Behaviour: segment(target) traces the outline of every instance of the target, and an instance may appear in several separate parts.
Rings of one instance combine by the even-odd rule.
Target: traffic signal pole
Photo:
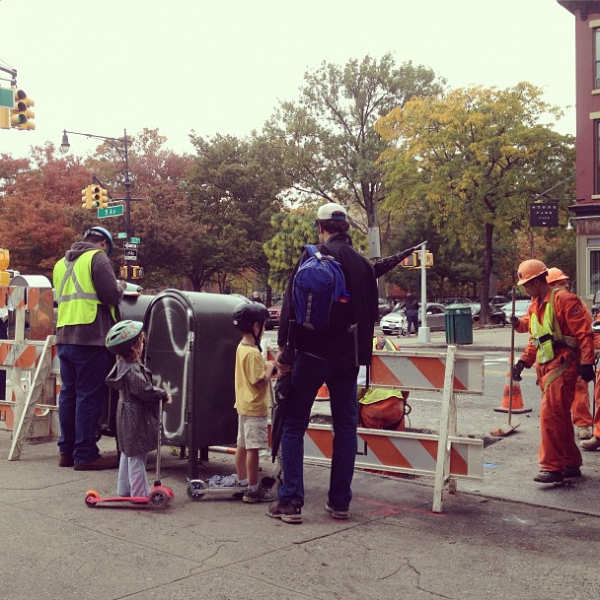
[[[426,309],[427,305],[426,271],[426,243],[424,242],[421,246],[420,252],[421,256],[420,260],[421,264],[421,324],[418,331],[418,339],[420,342],[427,343],[431,341],[430,328],[427,327]]]
[[[67,134],[84,136],[88,138],[106,141],[115,149],[124,163],[125,207],[126,243],[130,243],[133,234],[131,222],[131,182],[129,172],[129,162],[128,157],[129,139],[125,128],[123,138],[116,138],[78,132],[64,130],[60,148],[62,152],[67,152],[70,147]],[[125,266],[126,270],[126,281],[130,283],[133,279],[133,269],[126,262]]]

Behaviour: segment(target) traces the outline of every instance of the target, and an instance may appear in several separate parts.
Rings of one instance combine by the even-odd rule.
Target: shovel
[[[520,425],[519,421],[512,422],[512,408],[513,386],[513,374],[514,354],[515,330],[512,324],[513,317],[515,316],[515,304],[516,300],[515,291],[515,283],[513,279],[512,294],[512,304],[511,327],[511,339],[509,365],[509,386],[508,409],[508,423],[490,432],[491,435],[495,437],[504,437],[515,431]]]

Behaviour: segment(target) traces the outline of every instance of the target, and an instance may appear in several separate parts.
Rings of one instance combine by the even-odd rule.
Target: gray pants
[[[119,496],[132,497],[148,497],[149,493],[149,485],[146,470],[146,465],[147,453],[138,456],[128,457],[121,453],[118,474],[117,493]]]

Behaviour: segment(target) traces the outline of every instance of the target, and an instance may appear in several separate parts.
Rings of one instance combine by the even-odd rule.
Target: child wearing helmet
[[[235,459],[239,485],[247,488],[243,496],[243,501],[249,503],[270,502],[274,500],[274,494],[268,490],[259,486],[259,450],[268,448],[267,418],[268,412],[268,386],[275,364],[271,361],[265,362],[261,352],[260,341],[264,333],[268,312],[264,304],[245,302],[236,307],[233,313],[233,323],[242,334],[242,339],[236,351],[235,382],[235,390],[236,396],[235,407],[238,413],[238,433]]]
[[[157,435],[160,425],[160,400],[168,403],[168,395],[166,391],[153,385],[152,375],[142,362],[142,356],[144,336],[142,329],[144,324],[138,321],[126,320],[115,324],[109,331],[106,337],[106,348],[117,357],[116,363],[106,379],[106,384],[119,392],[116,419],[118,445],[121,453],[120,457],[117,488],[117,495],[127,497],[147,497],[150,491],[146,470],[147,453],[157,448]]]

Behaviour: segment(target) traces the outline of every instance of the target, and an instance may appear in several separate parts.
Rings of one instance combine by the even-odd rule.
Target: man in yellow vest
[[[529,259],[520,264],[518,272],[518,284],[523,286],[532,299],[526,318],[529,326],[530,340],[522,355],[513,368],[513,379],[520,382],[523,369],[536,365],[537,382],[542,392],[540,415],[541,441],[539,451],[540,474],[533,478],[535,482],[545,484],[562,482],[566,478],[580,477],[581,455],[575,441],[570,411],[574,400],[578,373],[586,383],[594,379],[594,348],[590,313],[582,305],[578,297],[568,291],[551,287],[547,281],[548,270],[543,262],[535,259]]]
[[[60,362],[61,386],[59,398],[59,418],[61,434],[58,444],[60,453],[59,467],[72,467],[79,471],[108,469],[118,467],[116,457],[101,457],[96,442],[95,435],[102,413],[107,392],[105,379],[112,365],[112,356],[105,346],[105,338],[108,331],[116,321],[115,309],[121,299],[126,285],[125,281],[117,281],[109,257],[113,249],[113,239],[109,231],[102,227],[92,227],[85,232],[83,241],[75,242],[60,261],[56,263],[53,273],[53,285],[58,305],[58,316],[56,336],[57,351]]]

